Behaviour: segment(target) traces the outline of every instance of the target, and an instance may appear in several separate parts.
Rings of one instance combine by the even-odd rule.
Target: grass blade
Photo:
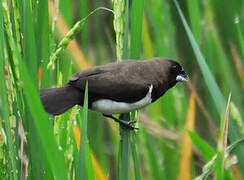
[[[225,116],[221,121],[220,133],[218,143],[218,151],[216,161],[215,174],[215,178],[218,180],[222,180],[224,177],[224,161],[226,152],[227,144],[228,131],[229,117],[229,112],[231,96],[231,93],[229,93],[228,103],[227,104]]]
[[[58,9],[59,7],[58,12],[59,10],[58,15],[59,13],[62,14],[65,19],[65,20],[67,23],[68,27],[71,27],[73,22],[73,12],[72,14],[73,6],[72,8],[73,2],[71,1],[56,1],[58,4],[59,2]]]
[[[117,61],[119,61],[123,58],[127,58],[128,56],[128,49],[127,51],[128,46],[129,20],[129,1],[127,0],[116,0],[113,2],[114,8],[114,28],[116,35],[116,51]],[[126,180],[129,179],[130,155],[131,151],[130,142],[130,130],[125,128],[124,126],[120,125],[120,140],[118,158],[117,170],[118,175],[118,179]],[[128,113],[124,114],[120,114],[119,118],[128,121],[130,120],[130,115],[131,114]]]
[[[234,45],[232,44],[230,44],[230,47],[233,58],[235,65],[237,71],[242,84],[242,89],[244,92],[244,67],[240,57],[239,56],[237,51]]]
[[[201,32],[201,17],[200,12],[199,1],[191,0],[187,0],[187,1],[189,16],[191,24],[192,30],[197,42],[199,43],[200,42]]]
[[[67,177],[63,154],[59,151],[55,141],[51,127],[45,112],[44,111],[39,98],[39,94],[37,93],[37,89],[33,86],[32,81],[25,67],[21,62],[20,65],[20,69],[22,72],[21,76],[23,77],[20,79],[24,79],[24,93],[25,95],[30,108],[30,110],[33,116],[34,122],[36,124],[36,128],[37,130],[43,145],[46,152],[47,158],[49,163],[52,170],[53,175],[58,179],[66,179]]]
[[[76,179],[88,179],[88,155],[89,155],[87,151],[88,142],[87,137],[87,127],[88,109],[88,83],[86,83],[85,94],[84,98],[84,102],[82,116],[82,122],[80,122],[81,126],[81,132],[82,132],[80,140],[79,160],[78,165],[76,171]]]
[[[17,169],[16,158],[14,157],[17,157],[15,147],[13,143],[11,131],[9,114],[8,103],[7,91],[5,79],[5,66],[4,53],[3,55],[4,49],[4,29],[3,17],[2,0],[0,0],[0,78],[0,102],[2,117],[1,119],[3,119],[5,123],[4,122],[5,128],[3,129],[5,129],[7,140],[8,160],[10,161],[10,165],[8,171],[10,179],[18,180],[17,179]]]
[[[38,71],[37,64],[37,57],[35,39],[34,28],[33,19],[31,18],[29,18],[33,16],[33,12],[31,12],[31,1],[29,0],[25,0],[24,2],[23,0],[24,8],[24,20],[25,18],[24,25],[24,34],[23,32],[24,40],[24,59],[32,77],[35,78],[34,81],[35,83],[39,82],[37,80],[37,76],[36,76]]]
[[[161,7],[161,1],[158,1],[158,0],[154,2],[148,1],[146,1],[146,7],[147,13],[149,17],[150,21],[152,25],[155,36],[157,37],[155,41],[156,45],[156,50],[158,50],[154,53],[160,56],[162,56],[166,54],[167,48],[162,35],[162,30],[164,26],[163,25],[162,19],[159,15],[161,12],[160,13],[158,12],[162,10],[158,7]],[[154,4],[155,6],[152,5]]]
[[[157,155],[154,151],[152,142],[150,141],[150,137],[147,133],[146,130],[143,129],[143,141],[145,142],[145,146],[148,148],[144,149],[147,151],[145,152],[147,156],[146,155],[147,159],[146,159],[149,163],[149,165],[150,171],[152,175],[151,177],[154,179],[162,179],[162,173],[164,173],[164,171],[162,172],[160,167],[159,164],[157,157]]]
[[[210,161],[206,164],[204,166],[202,169],[203,173],[194,179],[195,180],[203,180],[207,179],[207,178],[214,169],[214,167],[216,163],[217,154],[215,154]],[[242,142],[243,144],[244,139],[242,138],[236,141],[226,148],[226,152],[225,161],[228,157],[229,153],[231,153],[231,151],[238,147]]]
[[[192,33],[189,27],[181,10],[177,0],[174,0],[177,10],[180,16],[187,34],[192,47],[204,78],[206,84],[215,103],[215,105],[218,111],[220,116],[221,116],[224,111],[225,103],[225,101],[223,95],[220,90],[206,62]],[[231,132],[229,137],[230,137],[231,142],[233,142],[239,138],[240,138],[240,134],[236,130],[235,124],[231,121],[230,120],[229,126],[230,132]],[[244,151],[244,146],[242,145],[241,144],[239,148],[238,146],[237,154],[240,161],[240,165],[243,169],[244,163],[243,158],[244,160],[244,154],[240,152]]]
[[[127,59],[129,58],[129,49],[128,51],[129,47],[127,46],[129,46],[128,42],[129,36],[129,24],[130,20],[129,22],[130,13],[129,8],[130,4],[129,0],[126,0],[125,11],[125,21],[124,30],[123,45],[123,54],[122,59],[126,60]]]
[[[81,33],[81,42],[82,48],[86,55],[87,55],[88,51],[88,46],[89,36],[88,29],[89,31],[88,27],[84,27],[82,32]],[[88,2],[90,1],[84,0],[79,0],[80,14],[80,15],[82,18],[86,16],[88,13]]]
[[[140,59],[141,50],[142,34],[142,27],[144,11],[145,0],[134,0],[133,2],[132,0],[131,19],[131,32],[130,30],[131,35],[130,54],[130,59]],[[140,180],[141,179],[140,172],[140,168],[138,159],[137,155],[138,157],[136,146],[136,136],[137,136],[136,132],[132,132],[130,142],[131,140],[131,148],[134,165],[134,169],[135,177],[136,180]],[[133,118],[136,118],[135,113]]]
[[[243,60],[244,58],[244,39],[242,34],[242,30],[240,20],[238,16],[236,16],[235,19],[235,23],[238,35],[238,39],[241,51],[242,57]]]
[[[24,60],[28,70],[33,79],[29,82],[33,82],[35,87],[38,87],[38,81],[37,77],[38,69],[38,65],[37,54],[35,33],[34,24],[33,18],[29,18],[35,15],[35,12],[36,8],[32,8],[32,4],[33,5],[31,0],[27,0],[22,2],[23,4],[23,34]],[[36,179],[43,178],[44,174],[43,172],[44,170],[44,161],[45,157],[43,147],[37,133],[37,128],[33,120],[33,115],[30,111],[30,107],[25,109],[26,114],[26,118],[28,131],[30,134],[28,137],[28,142],[30,149],[30,163],[32,168],[31,169],[31,178]],[[25,96],[25,100],[29,103],[26,97]],[[35,163],[35,162],[39,162],[40,163]]]
[[[206,161],[210,161],[213,156],[214,156],[215,152],[213,148],[208,144],[200,137],[199,136],[196,132],[190,131],[188,131],[189,134],[193,143],[198,149],[202,154],[202,155]]]
[[[94,155],[91,153],[90,156],[91,154],[92,161],[94,168],[96,179],[102,180],[106,180],[106,177],[102,169],[101,168],[101,167]]]
[[[20,27],[20,17],[21,19],[20,15],[19,6],[19,2],[16,0],[12,0],[14,15],[14,27],[16,36],[15,39],[16,39],[18,48],[21,53],[22,48],[21,50],[21,42]]]
[[[183,179],[186,180],[190,180],[191,178],[191,164],[192,146],[192,142],[187,132],[184,132],[183,137],[181,155],[180,161],[179,176],[179,180]],[[185,128],[188,130],[192,131],[194,130],[195,118],[195,114],[196,110],[195,105],[195,94],[193,93],[190,97],[188,110]]]
[[[147,59],[152,58],[154,53],[152,43],[151,36],[150,38],[148,23],[145,13],[144,12],[143,24],[142,39],[143,48],[144,56]]]
[[[144,8],[145,0],[134,0],[132,1],[131,18],[131,41],[130,58],[132,59],[136,59],[140,58],[141,48],[141,43],[142,35],[141,37],[142,31],[142,27]]]
[[[157,56],[166,56],[170,58],[176,59],[176,53],[177,55],[175,41],[176,41],[175,36],[176,36],[175,31],[174,22],[170,10],[170,5],[169,1],[165,0],[154,0],[153,2],[151,1],[146,1],[146,8],[151,25],[152,23],[152,27],[155,37],[155,50],[156,48],[155,54],[157,54]]]
[[[230,110],[231,109],[230,111],[231,115],[233,118],[233,120],[235,120],[239,128],[239,130],[243,137],[244,135],[244,126],[240,111],[238,109],[234,103],[232,101],[230,106],[231,106]]]
[[[42,74],[41,83],[41,88],[45,88],[50,87],[51,81],[50,79],[51,75],[50,71],[47,71],[46,67],[49,61],[50,51],[50,47],[49,30],[50,32],[49,23],[48,4],[48,0],[43,0],[38,3],[38,14],[37,19],[38,17],[37,30],[38,35],[39,33],[38,39],[37,50],[38,48],[39,59],[38,59],[41,65],[38,66],[41,67]]]
[[[120,138],[121,152],[121,156],[118,158],[120,158],[121,166],[121,178],[122,180],[126,180],[129,179],[130,171],[130,155],[131,151],[130,142],[130,130],[125,128],[124,126],[120,125],[120,134],[121,140]],[[130,121],[130,115],[128,114],[122,114],[118,117],[120,118],[124,120]]]
[[[17,59],[19,63],[20,75],[20,79],[22,79],[22,83],[24,95],[27,101],[26,105],[31,113],[32,119],[37,131],[38,136],[40,139],[44,148],[46,155],[47,158],[54,177],[58,179],[67,179],[67,174],[63,155],[61,151],[59,151],[55,141],[50,123],[44,110],[40,101],[40,99],[38,91],[35,85],[34,84],[38,85],[37,84],[37,79],[35,84],[33,80],[29,74],[23,60],[22,59],[20,54],[17,49],[17,47],[14,40],[12,36],[9,36],[8,38],[13,48],[13,52],[15,52],[15,55],[14,55]]]
[[[132,156],[134,164],[134,170],[135,176],[135,180],[139,180],[141,179],[140,170],[140,166],[138,158],[138,153],[136,145],[137,139],[138,139],[137,136],[136,132],[133,132],[131,135],[131,146]]]
[[[184,26],[188,36],[194,52],[199,65],[204,78],[206,84],[211,94],[216,106],[219,113],[221,114],[223,111],[225,103],[223,96],[212,74],[205,60],[193,35],[189,27],[181,10],[177,1],[178,0],[174,0],[174,2],[178,11]]]

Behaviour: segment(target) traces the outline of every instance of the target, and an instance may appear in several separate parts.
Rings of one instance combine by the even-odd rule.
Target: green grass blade
[[[176,39],[176,31],[175,22],[173,18],[173,14],[171,11],[171,6],[168,0],[162,0],[160,9],[157,14],[159,17],[162,12],[164,18],[162,18],[163,25],[163,29],[159,29],[160,32],[161,30],[162,37],[166,46],[165,52],[165,56],[175,59],[177,58]]]
[[[157,38],[155,40],[156,48],[157,52],[155,54],[159,55],[157,56],[162,56],[166,54],[167,48],[166,44],[164,43],[164,39],[163,39],[161,30],[164,28],[161,16],[159,16],[160,12],[159,14],[160,9],[158,7],[162,6],[161,5],[161,1],[157,1],[153,2],[149,1],[146,1],[146,7],[145,7],[151,23],[153,28],[154,33]]]
[[[222,94],[207,64],[204,57],[203,56],[195,39],[190,29],[182,12],[177,1],[178,0],[174,0],[175,4],[181,18],[181,19],[186,31],[191,44],[196,57],[198,63],[200,67],[202,73],[204,77],[205,82],[210,92],[215,103],[217,109],[220,115],[223,112],[225,104],[225,102]]]
[[[51,125],[43,108],[40,99],[38,91],[33,80],[28,72],[23,60],[22,59],[19,52],[18,53],[17,47],[12,37],[8,37],[13,46],[16,58],[18,59],[20,72],[20,78],[22,81],[24,95],[26,99],[27,103],[27,107],[28,107],[30,112],[37,131],[38,136],[40,139],[42,143],[47,158],[54,177],[54,178],[61,179],[67,179],[67,173],[65,165],[63,153],[59,150],[56,144],[53,134]]]
[[[204,165],[202,169],[202,174],[195,178],[194,180],[203,180],[207,179],[207,178],[214,169],[214,165],[215,166],[217,162],[216,163],[217,159],[216,159],[218,154],[218,153],[214,155],[209,162]],[[232,151],[236,148],[243,143],[244,139],[242,138],[240,139],[235,141],[230,145],[226,148],[226,154],[224,158],[226,159],[224,160],[226,160],[231,152]]]
[[[153,57],[154,55],[153,45],[152,40],[150,36],[149,29],[148,21],[144,12],[143,24],[142,39],[143,50],[143,54],[144,58],[148,59]]]
[[[220,116],[221,116],[224,111],[225,103],[224,97],[223,96],[212,74],[209,69],[208,65],[206,63],[205,58],[204,58],[190,29],[180,8],[177,0],[174,0],[177,10],[178,11],[189,39],[194,52],[202,73],[206,84],[215,103],[215,104]],[[229,127],[229,131],[230,131],[229,135],[231,142],[233,142],[239,138],[240,138],[240,134],[236,131],[236,127],[233,121],[230,118]],[[240,165],[243,169],[244,167],[244,154],[242,153],[244,150],[244,146],[240,145],[237,149],[237,155],[240,161]]]
[[[31,111],[38,134],[41,139],[43,145],[46,152],[46,154],[54,176],[58,179],[66,179],[67,177],[63,154],[60,152],[57,146],[55,141],[50,123],[42,107],[39,97],[39,93],[38,93],[36,88],[33,86],[32,81],[25,67],[21,62],[20,64],[20,68],[22,72],[22,77],[24,85],[24,93]]]
[[[233,102],[231,102],[231,103],[230,107],[231,106],[230,110],[231,116],[238,126],[239,130],[243,137],[244,135],[244,127],[243,120],[241,116],[241,114],[239,110]]]
[[[128,47],[129,19],[129,1],[127,0],[115,0],[114,3],[114,28],[116,35],[116,51],[117,61],[121,60],[123,58],[128,58]],[[117,167],[118,171],[118,179],[126,180],[129,179],[130,156],[131,151],[130,148],[130,130],[125,128],[124,126],[120,125],[119,132],[120,130],[120,142],[119,146],[118,163]],[[119,118],[128,121],[130,120],[130,115],[131,114],[128,113],[124,114],[120,114]]]
[[[215,178],[218,180],[222,180],[224,176],[224,161],[226,153],[227,143],[228,132],[229,118],[229,112],[231,97],[231,93],[229,93],[229,96],[226,109],[225,115],[221,120],[220,126],[220,130],[218,144],[217,150],[218,150],[216,161],[215,174]]]
[[[73,12],[73,6],[72,8],[73,2],[71,1],[58,1],[59,3],[59,8],[60,12],[63,16],[63,17],[65,20],[69,28],[72,26],[73,20],[73,15],[72,10]]]
[[[201,21],[200,8],[199,1],[191,0],[187,0],[188,9],[190,21],[191,23],[192,31],[196,40],[199,43],[200,42],[201,28],[202,25],[201,24],[202,22]]]
[[[23,32],[24,40],[24,59],[32,77],[34,78],[34,83],[37,83],[37,71],[38,73],[37,66],[37,57],[35,40],[34,27],[33,20],[31,17],[33,16],[33,12],[31,12],[31,1],[29,0],[25,0],[24,2],[23,0],[24,6],[24,34]]]
[[[143,139],[145,142],[145,146],[148,147],[144,150],[147,152],[145,152],[147,156],[147,159],[151,174],[152,174],[152,179],[160,179],[162,178],[159,164],[158,161],[157,156],[154,151],[153,148],[152,144],[150,140],[150,137],[144,128],[143,131]]]
[[[242,57],[243,63],[244,61],[244,39],[242,33],[241,23],[238,16],[236,16],[235,19],[235,24],[237,31],[239,44],[240,46]]]
[[[35,31],[33,18],[29,18],[36,15],[36,9],[38,8],[33,8],[32,5],[33,5],[31,0],[25,0],[27,1],[23,1],[23,27],[24,59],[25,63],[27,66],[28,71],[32,77],[33,78],[30,82],[34,83],[34,86],[37,87],[38,80],[37,76],[38,72],[38,65],[35,32]],[[26,108],[25,111],[26,115],[25,119],[28,123],[27,127],[29,134],[28,139],[28,143],[30,151],[30,158],[31,174],[31,178],[36,179],[41,179],[44,175],[43,170],[44,172],[44,162],[45,156],[42,144],[38,136],[37,129],[36,125],[32,119],[34,118],[32,112],[31,114],[30,108]],[[28,99],[24,96],[26,102],[30,107],[31,105],[32,104],[28,104]],[[35,163],[38,162],[40,163]]]
[[[205,25],[207,26],[203,29],[207,32],[207,36],[205,36],[204,40],[209,41],[208,44],[205,45],[207,49],[211,49],[213,54],[212,53],[212,58],[207,59],[209,60],[208,61],[209,65],[211,61],[219,68],[213,68],[211,69],[213,73],[218,74],[221,78],[221,82],[220,80],[219,86],[222,87],[222,94],[227,95],[230,91],[237,96],[240,96],[241,93],[238,86],[236,85],[238,84],[235,80],[235,75],[232,68],[233,67],[230,63],[229,57],[227,56],[227,52],[224,48],[224,44],[221,41],[220,35],[218,30],[215,24],[214,17],[214,13],[213,9],[210,5],[210,3],[204,3],[204,18],[206,22]],[[240,104],[239,99],[234,96],[233,99],[238,104]],[[211,53],[209,51],[205,51],[206,55]]]
[[[138,153],[136,145],[138,137],[137,139],[137,135],[136,132],[132,132],[131,137],[131,146],[132,156],[134,164],[134,170],[135,176],[135,180],[139,180],[141,179],[140,170],[140,166],[138,157]]]
[[[213,157],[215,153],[214,149],[201,138],[197,133],[192,131],[188,131],[189,135],[190,135],[191,139],[196,147],[197,147],[202,154],[204,158],[206,161],[210,161],[212,157]]]
[[[88,158],[86,157],[90,154],[87,153],[87,125],[88,107],[88,83],[86,83],[85,94],[84,99],[84,103],[83,107],[82,116],[81,129],[80,147],[79,156],[79,160],[78,165],[76,171],[76,178],[77,180],[82,179],[86,179],[88,178],[87,169],[87,164]]]
[[[123,125],[120,125],[120,138],[121,136],[120,142],[121,154],[119,156],[121,155],[120,159],[121,161],[121,170],[120,175],[121,173],[121,178],[122,180],[126,180],[129,179],[130,171],[130,155],[131,151],[130,142],[130,130],[125,128]],[[127,114],[122,114],[118,117],[121,119],[129,121],[130,120],[130,116],[127,112]]]
[[[142,35],[141,37],[142,31],[142,27],[144,8],[145,0],[134,0],[132,1],[131,24],[131,38],[130,55],[131,59],[136,59],[140,58],[141,48],[141,41]]]
[[[130,15],[129,6],[130,4],[129,0],[126,0],[125,11],[125,21],[124,30],[123,45],[123,54],[122,59],[126,60],[127,59],[129,58],[129,49],[128,45],[129,46],[128,42],[129,34],[129,21],[130,23],[129,19]]]
[[[8,158],[10,161],[10,165],[8,171],[10,174],[11,179],[17,180],[18,179],[17,176],[16,158],[14,157],[17,157],[15,147],[13,143],[12,138],[10,123],[8,104],[7,90],[6,86],[4,70],[5,66],[4,53],[3,55],[4,49],[4,33],[3,28],[4,26],[3,19],[2,0],[0,0],[0,78],[0,103],[2,115],[3,115],[1,119],[4,119],[5,131],[6,131],[7,141]]]
[[[88,180],[95,180],[95,174],[93,165],[91,156],[90,152],[91,154],[88,138],[87,140],[87,144],[86,146],[87,150],[86,148],[87,156],[87,168]]]
[[[131,19],[131,29],[130,31],[131,35],[130,54],[130,59],[140,59],[142,39],[142,28],[143,18],[144,12],[145,0],[134,0],[133,2],[132,0]],[[131,145],[130,149],[131,147],[132,156],[134,164],[134,169],[135,179],[139,180],[140,178],[141,180],[140,173],[140,167],[138,159],[138,156],[136,148],[136,132],[132,132],[130,136]],[[136,118],[135,116],[134,114],[134,118]]]
[[[40,136],[42,143],[46,152],[46,154],[54,176],[58,179],[66,179],[67,177],[63,154],[60,152],[56,144],[51,127],[45,112],[44,111],[41,104],[39,97],[39,93],[38,93],[36,88],[33,86],[32,81],[25,67],[21,62],[20,64],[20,68],[22,72],[21,76],[22,76],[23,81],[24,85],[24,93],[31,111],[36,127],[38,131],[38,135]]]
[[[42,75],[41,88],[45,88],[50,87],[51,81],[50,72],[46,69],[48,62],[49,64],[50,48],[50,42],[49,35],[50,30],[49,25],[48,3],[48,0],[43,0],[38,3],[38,13],[37,20],[38,18],[37,29],[37,33],[40,35],[36,37],[38,38],[37,46],[39,57],[38,61],[40,62],[42,69]]]
[[[154,0],[153,2],[151,1],[146,1],[146,5],[145,8],[146,8],[149,19],[152,26],[152,35],[155,36],[155,49],[157,52],[157,56],[165,56],[171,58],[176,59],[176,53],[177,55],[175,43],[176,39],[176,32],[175,28],[174,21],[172,18],[172,14],[170,10],[170,5],[169,1],[165,0]]]
[[[88,48],[89,34],[88,27],[84,27],[82,32],[81,33],[81,43],[82,49],[85,53],[86,56],[88,52]],[[80,17],[82,18],[86,16],[88,13],[88,2],[90,1],[86,0],[79,0],[80,13]]]
[[[20,15],[19,6],[19,2],[16,0],[12,0],[13,9],[14,15],[14,20],[15,36],[15,40],[16,38],[18,48],[21,53],[21,41],[20,26],[20,17],[21,19]]]

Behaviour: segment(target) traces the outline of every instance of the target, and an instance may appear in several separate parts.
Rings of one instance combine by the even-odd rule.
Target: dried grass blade
[[[191,178],[191,164],[192,146],[192,142],[190,137],[187,131],[185,131],[183,135],[182,145],[180,161],[179,174],[179,180],[183,179],[186,180],[190,180]],[[194,130],[195,118],[196,109],[195,104],[195,100],[196,98],[195,93],[192,93],[190,97],[186,121],[185,126],[186,129],[192,131]]]

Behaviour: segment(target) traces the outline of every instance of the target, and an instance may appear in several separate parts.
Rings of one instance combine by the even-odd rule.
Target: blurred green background
[[[144,60],[159,56],[169,57],[181,63],[190,78],[187,84],[178,84],[157,101],[137,113],[139,131],[128,132],[129,159],[127,163],[130,179],[147,179],[178,180],[199,179],[232,179],[241,180],[244,176],[244,143],[236,142],[244,137],[243,117],[244,113],[244,38],[244,0],[182,0],[178,2],[174,0],[25,0],[0,0],[0,175],[1,179],[81,179],[126,179],[121,165],[123,146],[120,142],[123,136],[118,124],[96,112],[88,111],[88,119],[84,115],[87,111],[79,107],[75,107],[62,115],[54,117],[45,113],[40,102],[38,88],[59,87],[66,83],[73,73],[94,66],[126,58],[139,59]],[[101,9],[84,19],[91,11],[99,7],[107,7],[115,12]],[[229,92],[231,92],[231,102],[227,103]],[[87,133],[84,128],[87,120]],[[79,27],[73,27],[79,21]],[[80,140],[80,133],[84,141]],[[65,37],[65,41],[59,42]],[[233,151],[229,152],[233,146]]]

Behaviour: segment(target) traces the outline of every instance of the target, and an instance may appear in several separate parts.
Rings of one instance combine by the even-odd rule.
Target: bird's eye
[[[172,68],[173,69],[177,69],[177,65],[173,65]]]
[[[180,69],[179,66],[175,65],[173,65],[172,64],[171,69],[173,72],[177,72],[181,70]]]

